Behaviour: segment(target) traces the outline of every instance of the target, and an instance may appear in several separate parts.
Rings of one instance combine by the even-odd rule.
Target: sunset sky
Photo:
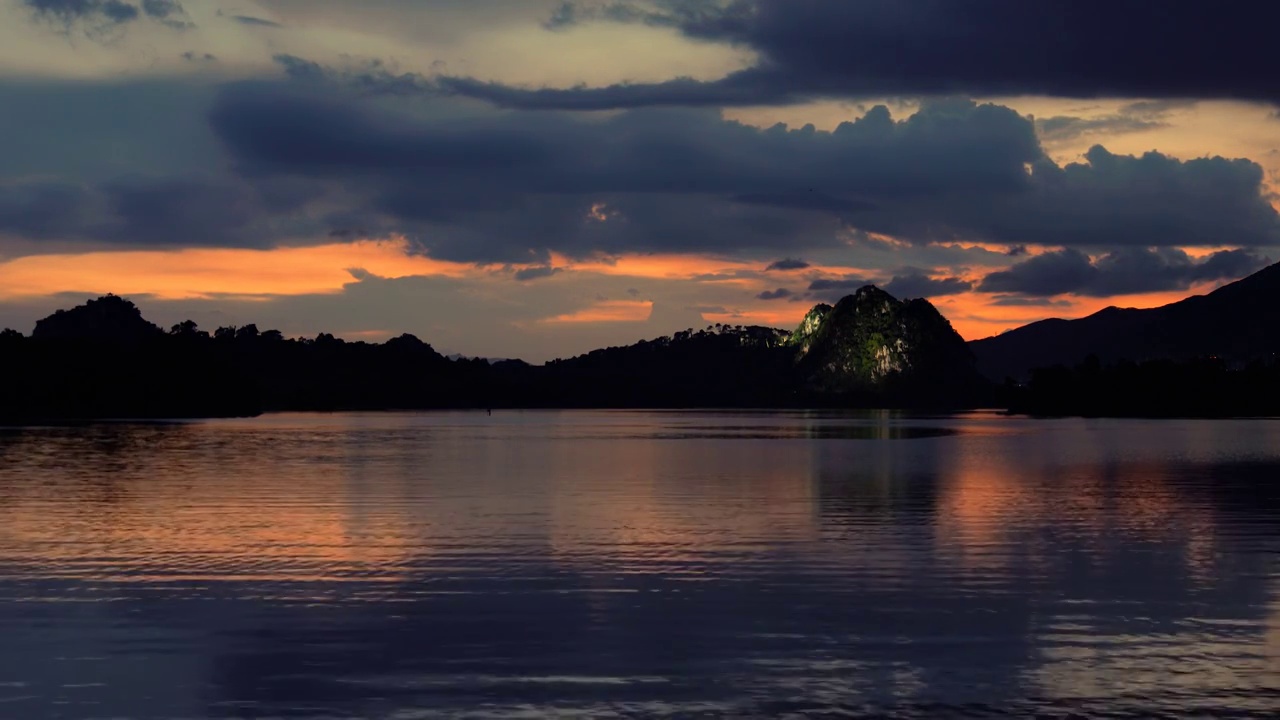
[[[1081,316],[1110,305],[1147,307],[1207,291],[1280,259],[1280,124],[1273,9],[1249,10],[1250,4],[1072,0],[582,0],[0,0],[0,325],[28,332],[39,316],[108,292],[126,295],[161,326],[192,318],[206,329],[251,322],[295,336],[324,332],[371,341],[410,331],[445,353],[544,360],[712,323],[794,325],[808,308],[873,282],[899,297],[928,297],[969,340],[1044,318]]]

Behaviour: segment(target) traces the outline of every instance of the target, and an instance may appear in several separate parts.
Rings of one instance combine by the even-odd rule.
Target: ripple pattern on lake
[[[871,717],[1280,717],[1280,421],[1029,420],[989,414],[919,417],[889,413],[500,412],[415,414],[279,415],[247,420],[0,430],[0,719],[40,718]]]

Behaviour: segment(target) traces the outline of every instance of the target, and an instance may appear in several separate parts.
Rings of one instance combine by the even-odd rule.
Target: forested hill
[[[10,329],[0,334],[0,348],[13,381],[0,388],[0,417],[13,421],[44,419],[227,416],[282,410],[544,407],[609,407],[964,406],[980,403],[987,388],[973,370],[973,358],[945,319],[924,300],[902,302],[870,286],[811,317],[794,334],[773,328],[716,326],[534,366],[517,360],[490,363],[480,359],[448,359],[417,338],[406,334],[383,343],[348,342],[324,333],[309,339],[286,339],[281,333],[252,325],[205,331],[189,320],[165,330],[147,321],[131,301],[110,295],[41,319],[29,337]]]
[[[1269,361],[1280,353],[1280,263],[1207,294],[1152,309],[1108,308],[1087,317],[1074,320],[1051,319],[1035,323],[989,338],[968,343],[978,360],[978,367],[989,379],[999,382],[1008,377],[1021,381],[1029,378],[1033,369],[1057,366],[1073,367],[1092,355],[1105,365],[1121,362],[1173,361],[1184,362],[1211,357],[1239,365]]]

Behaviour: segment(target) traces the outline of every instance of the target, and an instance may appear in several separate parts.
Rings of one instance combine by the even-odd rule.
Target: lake
[[[1032,420],[982,413],[933,417],[882,413],[529,412],[273,415],[253,419],[0,430],[0,718],[274,718],[791,717],[1275,717],[1280,710],[1280,420]]]

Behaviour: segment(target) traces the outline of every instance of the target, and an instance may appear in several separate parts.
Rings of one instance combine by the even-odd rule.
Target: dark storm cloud
[[[131,181],[115,181],[102,187],[110,224],[107,230],[117,241],[150,244],[191,245],[251,244],[251,228],[268,213],[287,212],[291,204],[270,205],[244,185],[195,180],[179,181],[168,179],[161,181],[149,178]]]
[[[111,179],[125,173],[150,174],[182,173],[192,169],[222,166],[225,153],[208,129],[207,112],[216,90],[205,83],[167,79],[115,80],[100,82],[0,79],[0,179],[61,178],[75,183]]]
[[[1167,98],[1156,100],[1141,100],[1128,103],[1121,108],[1120,115],[1150,119],[1162,119],[1174,111],[1193,108],[1198,104],[1198,100],[1183,98]]]
[[[963,293],[972,290],[972,284],[957,277],[931,278],[925,271],[915,268],[903,268],[888,281],[881,286],[885,291],[901,299],[938,297]],[[856,276],[846,276],[837,278],[822,278],[812,281],[808,288],[812,297],[829,301],[834,301],[868,284],[877,284],[871,280]]]
[[[1069,116],[1057,116],[1036,120],[1036,126],[1042,138],[1047,142],[1063,142],[1076,139],[1085,135],[1099,133],[1114,135],[1157,129],[1168,126],[1165,122],[1121,115],[1113,115],[1094,118],[1085,118]]]
[[[59,22],[67,26],[83,21],[96,25],[118,25],[132,22],[144,16],[175,29],[187,29],[195,27],[189,20],[185,10],[177,0],[141,0],[139,4],[122,0],[21,0],[23,4],[35,12],[38,17]]]
[[[786,299],[791,297],[795,294],[791,290],[784,288],[779,288],[772,291],[764,291],[758,294],[755,298],[762,300],[773,300]]]
[[[694,5],[712,7],[716,3],[706,0],[656,0],[651,8],[637,4],[625,2],[588,3],[576,2],[564,2],[558,5],[543,25],[549,30],[561,30],[587,22],[600,21],[633,24],[642,24],[659,27],[678,27],[683,17],[687,17]]]
[[[1264,170],[1254,162],[1213,157],[1183,161],[1153,151],[1137,157],[1114,154],[1097,145],[1085,154],[1085,162],[1059,166],[1045,159],[1033,163],[1025,191],[1005,194],[981,193],[942,195],[916,204],[911,213],[899,207],[862,215],[863,228],[917,239],[958,240],[967,232],[998,243],[1105,247],[1128,246],[1160,246],[1267,245],[1280,241],[1280,221],[1263,188]]]
[[[734,196],[733,200],[739,203],[824,211],[839,213],[847,213],[873,209],[877,206],[872,203],[856,199],[836,197],[810,189],[804,192],[778,193],[751,193]]]
[[[913,117],[895,123],[886,107],[877,106],[855,122],[843,123],[832,133],[778,127],[760,131],[717,120],[709,111],[646,108],[594,122],[560,114],[514,113],[469,132],[493,132],[500,126],[505,139],[520,138],[527,148],[546,147],[546,138],[572,124],[579,127],[554,148],[561,173],[552,172],[550,191],[652,192],[659,186],[678,193],[717,193],[740,204],[825,214],[861,230],[937,242],[965,240],[975,235],[1007,244],[1093,245],[1261,245],[1278,241],[1276,211],[1261,193],[1262,169],[1252,161],[1203,158],[1185,162],[1153,152],[1139,157],[1117,156],[1097,145],[1079,162],[1060,167],[1045,156],[1031,121],[1005,108],[959,100],[931,100]],[[420,77],[389,74],[380,66],[338,74],[297,57],[280,59],[300,85],[439,99]],[[580,149],[594,145],[603,149],[588,156],[613,160],[607,170],[588,162],[572,167]],[[1130,106],[1122,110],[1133,118],[1158,118],[1173,106]],[[366,123],[346,109],[346,122]],[[253,113],[291,112],[283,106]],[[495,151],[487,150],[476,155],[482,161]],[[332,148],[316,153],[318,163]],[[619,149],[636,156],[619,158]]]
[[[1147,0],[970,0],[963,2],[920,0],[728,0],[718,3],[668,4],[640,3],[573,3],[556,11],[548,24],[555,27],[591,20],[671,25],[690,37],[751,49],[760,58],[755,66],[711,82],[680,79],[651,84],[629,83],[594,89],[522,89],[458,78],[445,84],[452,91],[511,107],[595,109],[666,105],[751,105],[793,103],[823,97],[868,97],[959,94],[995,96],[1040,95],[1079,97],[1224,98],[1273,102],[1280,99],[1274,80],[1280,68],[1273,37],[1280,9],[1272,4],[1216,3],[1183,1],[1155,4]]]
[[[597,89],[578,88],[570,89],[545,88],[527,89],[464,77],[439,77],[432,83],[442,93],[483,100],[501,107],[529,110],[551,109],[585,111],[655,107],[716,107],[798,103],[811,98],[798,96],[792,97],[789,92],[767,92],[752,81],[757,71],[743,71],[721,81],[710,83],[689,78],[680,78],[655,84],[626,84]]]
[[[523,261],[545,259],[545,250],[588,251],[741,249],[831,244],[843,215],[826,208],[800,207],[786,199],[819,184],[826,194],[848,198],[850,208],[874,208],[884,199],[908,200],[962,186],[968,192],[1011,192],[1027,184],[1024,164],[1041,156],[1030,123],[1005,107],[941,103],[898,123],[881,107],[831,133],[775,127],[764,131],[723,120],[714,112],[644,110],[596,120],[558,114],[486,114],[459,119],[400,116],[374,112],[370,103],[336,95],[294,91],[275,85],[237,85],[223,92],[211,115],[211,126],[247,173],[332,177],[349,182],[368,195],[368,211],[385,219],[432,224],[431,252],[469,260]],[[611,214],[601,223],[587,217],[596,202],[604,202]],[[757,195],[758,202],[740,202],[743,195]]]
[[[497,189],[542,190],[555,193],[715,193],[747,205],[797,207],[791,195],[806,195],[814,188],[850,201],[849,208],[875,208],[877,198],[925,195],[960,186],[972,191],[1012,191],[1028,187],[1025,165],[1043,157],[1030,122],[1005,107],[959,102],[930,104],[911,118],[895,122],[883,106],[830,132],[776,127],[764,130],[721,120],[715,111],[649,110],[625,113],[605,119],[583,119],[570,114],[485,114],[459,121],[376,114],[367,101],[336,99],[330,94],[292,92],[277,85],[230,86],[220,97],[210,117],[213,129],[237,158],[256,167],[278,171],[329,174],[371,172],[424,177],[436,170],[449,170],[448,184],[481,180]]]
[[[39,16],[68,24],[81,20],[87,20],[117,24],[130,22],[137,19],[140,14],[138,7],[121,0],[22,0],[24,4],[30,8]]]
[[[241,24],[251,26],[273,28],[281,28],[284,26],[277,22],[252,16],[238,15],[230,16],[232,20]]]
[[[141,7],[144,13],[151,17],[159,19],[166,19],[186,14],[183,8],[176,0],[141,0]]]
[[[991,300],[990,304],[994,305],[1010,307],[1069,307],[1073,304],[1070,300],[1039,297],[1030,297],[1014,295],[998,296]]]
[[[1220,251],[1198,261],[1180,250],[1171,248],[1126,248],[1108,253],[1095,261],[1078,250],[1068,249],[1043,254],[1014,265],[1010,269],[988,274],[977,288],[983,292],[1006,293],[1034,297],[1049,297],[1068,293],[1096,297],[1185,289],[1196,283],[1221,280],[1234,280],[1254,272],[1269,263],[1268,259],[1245,250]]]
[[[569,131],[564,122],[533,126],[502,116],[462,123],[423,123],[409,117],[376,116],[358,102],[343,102],[316,95],[280,95],[281,89],[267,86],[242,86],[224,92],[209,118],[216,133],[241,160],[266,168],[296,174],[322,174],[375,173],[428,175],[434,171],[485,173],[502,168],[518,173],[533,166],[554,168],[559,150],[551,144],[564,139],[543,131]]]
[[[821,278],[812,281],[808,287],[808,297],[828,302],[835,302],[847,295],[851,294],[860,288],[873,283],[869,279],[853,276],[846,276],[837,278]]]
[[[263,246],[291,236],[318,233],[323,225],[303,219],[307,205],[321,195],[312,183],[272,180],[250,185],[233,179],[150,177],[122,179],[90,185],[61,181],[0,182],[0,232],[35,239],[87,240],[129,245],[190,246]]]
[[[175,0],[141,0],[141,9],[147,16],[175,29],[188,29],[196,27],[189,19],[185,10],[181,4]]]
[[[514,273],[514,279],[518,281],[527,281],[549,277],[559,273],[563,269],[547,265],[545,266],[535,266],[521,269]]]
[[[58,181],[35,181],[0,185],[0,232],[35,239],[56,239],[67,236],[78,237],[92,221],[94,206],[98,204],[90,192],[73,183]]]
[[[882,289],[899,299],[940,297],[965,293],[972,289],[972,283],[956,277],[932,278],[922,270],[905,267],[903,274],[895,275]]]
[[[1082,136],[1093,134],[1114,135],[1139,132],[1169,127],[1168,117],[1172,112],[1192,107],[1198,103],[1194,100],[1178,99],[1146,100],[1127,103],[1113,114],[1092,117],[1058,116],[1036,119],[1036,128],[1041,138],[1048,143],[1061,143],[1078,140]]]
[[[811,264],[801,259],[793,258],[785,258],[773,262],[767,266],[766,271],[784,271],[805,269],[811,267]]]
[[[1280,240],[1280,221],[1263,192],[1261,167],[1249,161],[1203,158],[1185,162],[1154,153],[1132,158],[1094,147],[1081,163],[1059,166],[1044,156],[1031,121],[1008,108],[956,100],[927,101],[915,115],[898,121],[880,106],[830,132],[780,126],[760,129],[724,120],[716,110],[650,108],[602,117],[563,113],[504,112],[434,96],[382,94],[338,82],[320,65],[293,58],[294,77],[284,81],[233,83],[210,89],[71,88],[39,93],[0,86],[0,142],[9,177],[0,175],[0,223],[11,234],[33,238],[64,237],[107,242],[261,246],[359,228],[362,236],[405,235],[416,250],[450,260],[547,266],[553,252],[575,257],[633,252],[717,252],[764,259],[857,248],[879,233],[915,244],[912,253],[933,253],[953,241],[1102,248],[1128,246],[1264,246]],[[939,268],[954,262],[920,256],[911,263]],[[192,180],[190,167],[209,168],[207,176]],[[200,134],[173,133],[175,127],[198,127]],[[51,186],[31,178],[67,177]],[[125,171],[145,179],[122,182]]]

